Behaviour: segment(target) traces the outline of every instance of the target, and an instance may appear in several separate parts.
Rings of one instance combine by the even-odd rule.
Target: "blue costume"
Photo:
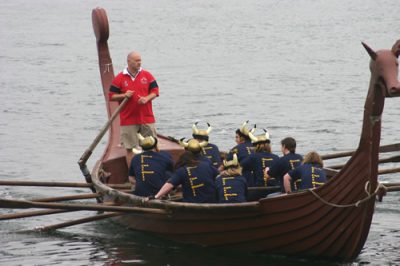
[[[246,179],[242,176],[221,176],[221,175],[216,178],[216,185],[218,201],[220,203],[235,203],[246,202],[247,192],[247,184]]]
[[[232,160],[233,158],[233,154],[236,153],[238,158],[239,163],[241,164],[243,160],[249,156],[249,155],[254,153],[254,148],[250,140],[249,140],[235,146],[235,147],[230,150],[227,156],[227,160]],[[254,178],[253,174],[251,170],[242,170],[242,175],[246,178],[247,182],[248,187],[254,186]]]
[[[283,176],[291,170],[301,165],[302,160],[303,162],[303,158],[301,155],[294,153],[289,153],[281,157],[273,164],[269,170],[268,174],[271,178],[275,178],[276,184],[276,185],[281,186],[281,192],[285,192],[283,184]]]
[[[194,155],[194,158],[199,161],[205,162],[206,163],[210,166],[215,168],[212,163],[212,162],[208,157],[201,155],[201,153]]]
[[[215,144],[208,143],[208,145],[204,147],[201,153],[202,155],[203,156],[211,160],[213,167],[217,168],[221,165],[222,161],[220,156],[220,152],[218,148]]]
[[[239,163],[245,158],[249,156],[250,154],[254,153],[254,148],[251,142],[252,141],[246,141],[243,143],[241,143],[232,148],[229,152],[227,156],[227,160],[232,160],[233,158],[233,154],[236,153],[238,158]]]
[[[188,166],[180,167],[174,174],[167,182],[172,184],[175,188],[176,187],[181,184],[182,185],[183,199],[184,202],[199,203],[215,203],[217,199],[216,200],[215,178],[218,174],[218,171],[209,163],[204,161],[200,161],[197,166],[191,167]]]
[[[326,174],[319,164],[311,163],[306,163],[288,172],[288,173],[293,181],[300,180],[300,184],[299,189],[306,189],[319,187],[327,182]]]
[[[270,182],[268,183],[264,178],[264,171],[266,167],[271,167],[275,162],[279,160],[278,156],[272,153],[263,151],[259,152],[252,153],[240,163],[243,171],[252,171],[254,176],[254,180],[253,182],[254,186],[259,187],[264,187],[274,185],[274,184]]]
[[[145,197],[156,194],[164,184],[170,176],[173,169],[173,161],[170,154],[166,152],[144,151],[144,152],[133,157],[130,167],[129,172],[129,176],[134,176],[136,181],[134,194],[139,196],[143,196]]]

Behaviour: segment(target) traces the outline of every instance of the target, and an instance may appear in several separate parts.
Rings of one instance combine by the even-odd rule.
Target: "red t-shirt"
[[[134,93],[120,113],[120,125],[124,126],[129,125],[155,123],[155,119],[152,108],[152,101],[149,101],[145,104],[139,104],[138,101],[140,97],[149,95],[151,93],[155,93],[158,97],[159,93],[159,89],[156,81],[150,72],[140,69],[136,77],[132,77],[126,68],[116,76],[113,81],[109,93],[109,100],[115,94],[125,93],[126,91],[130,90],[134,91]]]

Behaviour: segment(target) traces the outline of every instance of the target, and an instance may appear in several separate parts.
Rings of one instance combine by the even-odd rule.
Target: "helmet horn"
[[[197,122],[193,124],[192,129],[193,134],[198,134],[199,131],[197,127],[198,122]]]
[[[262,129],[264,130],[266,139],[269,140],[270,137],[268,131],[266,129]]]
[[[142,141],[145,139],[141,134],[141,133],[138,132],[137,135],[139,140]]]
[[[207,122],[208,128],[206,131],[207,134],[211,134],[209,133],[213,130],[212,129],[211,125]]]
[[[179,141],[179,143],[182,147],[187,148],[188,147],[188,143],[183,140],[186,138],[181,138]]]
[[[207,146],[208,145],[208,141],[203,141],[199,143],[200,147],[203,148]]]
[[[255,142],[259,139],[253,135],[253,132],[255,131],[250,131],[249,134],[249,136],[252,142]]]

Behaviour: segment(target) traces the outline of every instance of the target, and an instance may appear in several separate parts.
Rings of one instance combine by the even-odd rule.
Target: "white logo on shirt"
[[[147,84],[148,82],[146,78],[144,76],[141,80],[142,85],[143,84]]]

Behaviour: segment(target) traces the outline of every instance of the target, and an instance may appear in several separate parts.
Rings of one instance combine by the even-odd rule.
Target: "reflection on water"
[[[87,235],[83,232],[77,233],[63,232],[47,233],[43,234],[35,232],[10,235],[4,234],[7,244],[4,248],[12,252],[2,252],[2,262],[12,265],[13,263],[30,264],[42,264],[44,255],[54,264],[67,264],[87,260],[94,264],[115,265],[191,265],[195,266],[206,265],[302,265],[336,265],[338,263],[319,260],[312,260],[279,256],[268,256],[261,254],[251,254],[243,252],[235,252],[219,249],[177,244],[149,235],[137,232],[123,230],[121,227],[110,222],[99,222],[94,227],[97,233],[93,235]],[[26,249],[16,249],[22,244]],[[27,247],[31,252],[25,253]]]

